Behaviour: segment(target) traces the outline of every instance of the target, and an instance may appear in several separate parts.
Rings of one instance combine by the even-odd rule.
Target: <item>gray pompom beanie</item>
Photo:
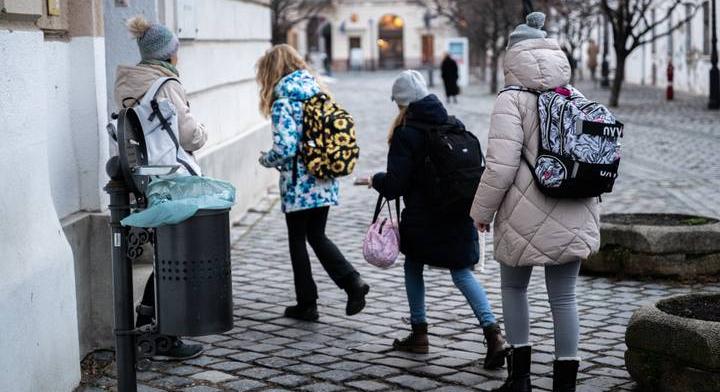
[[[540,12],[533,12],[527,15],[525,24],[518,25],[510,35],[509,37],[508,48],[524,40],[531,39],[539,39],[546,38],[547,32],[542,30],[546,17],[544,13]]]
[[[141,16],[137,16],[129,20],[127,25],[129,30],[136,39],[142,60],[167,60],[177,53],[179,46],[179,41],[176,35],[168,28],[158,23],[151,23]]]
[[[424,98],[429,95],[429,92],[424,77],[418,71],[412,70],[406,70],[396,77],[392,87],[392,94],[391,98],[399,105],[405,107]]]

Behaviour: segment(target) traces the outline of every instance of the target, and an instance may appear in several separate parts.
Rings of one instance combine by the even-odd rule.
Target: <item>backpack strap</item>
[[[171,81],[175,81],[178,83],[180,83],[179,79],[172,77],[163,77],[157,79],[148,89],[145,94],[139,102],[142,105],[150,105],[151,100],[155,100],[160,90],[167,82]]]
[[[518,91],[531,93],[535,95],[538,95],[542,94],[542,91],[537,90],[515,85],[508,85],[498,92],[498,96],[499,95],[505,92],[512,91]]]
[[[161,88],[169,81],[175,81],[180,83],[178,79],[173,77],[166,77],[158,79],[153,83],[140,101],[140,105],[146,105],[152,107],[152,113],[149,120],[153,121],[153,116],[157,116],[161,124],[162,129],[165,130],[175,146],[176,150],[178,151],[182,148],[167,118],[164,117],[161,112],[156,98]],[[176,156],[177,161],[182,164],[189,173],[194,176],[198,176],[198,174],[188,162]]]

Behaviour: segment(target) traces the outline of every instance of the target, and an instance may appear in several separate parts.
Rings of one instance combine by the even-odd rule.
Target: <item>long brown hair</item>
[[[407,107],[402,106],[398,105],[399,111],[390,128],[388,134],[388,144],[391,144],[395,129],[403,125],[404,125],[407,112]]]
[[[299,54],[292,46],[285,44],[280,44],[269,48],[256,64],[256,79],[260,89],[260,98],[259,107],[260,111],[264,116],[269,117],[272,105],[275,99],[274,90],[277,83],[285,76],[298,70],[306,70],[311,71],[311,69]]]

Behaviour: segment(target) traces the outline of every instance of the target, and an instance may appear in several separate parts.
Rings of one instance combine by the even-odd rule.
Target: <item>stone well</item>
[[[666,299],[654,304],[645,306],[636,311],[631,319],[626,332],[626,342],[628,349],[625,355],[626,366],[633,379],[639,383],[643,390],[661,392],[720,392],[720,294],[690,294]]]
[[[626,276],[690,279],[699,277],[720,276],[720,223],[717,219],[698,216],[673,214],[610,214],[601,216],[601,248],[598,254],[594,255],[583,264],[583,273],[592,274],[608,274]]]

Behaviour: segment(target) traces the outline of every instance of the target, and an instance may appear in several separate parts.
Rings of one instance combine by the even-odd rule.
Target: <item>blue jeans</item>
[[[470,267],[469,268],[455,269],[450,271],[455,286],[460,290],[467,300],[479,322],[482,327],[487,327],[497,322],[490,305],[485,291],[481,284],[476,280]],[[407,261],[404,264],[406,290],[410,309],[411,321],[412,324],[426,323],[425,289],[423,274],[424,264]]]

